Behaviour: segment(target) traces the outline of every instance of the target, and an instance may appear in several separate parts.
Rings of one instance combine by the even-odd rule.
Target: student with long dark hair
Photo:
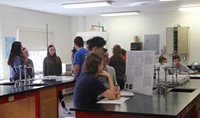
[[[43,64],[43,74],[44,76],[53,75],[61,76],[62,72],[62,62],[59,56],[57,56],[55,46],[53,45],[49,45],[47,49],[47,55],[44,59]]]
[[[20,73],[21,75],[22,79],[24,78],[24,66],[23,61],[21,57],[21,50],[22,46],[21,43],[22,42],[16,41],[12,43],[11,49],[8,61],[7,63],[10,67],[10,81],[15,81],[19,79],[20,78]],[[21,74],[20,72],[20,69],[18,68],[21,68]]]
[[[121,51],[121,46],[119,45],[114,45],[113,50],[113,57],[112,55],[109,62],[109,66],[111,66],[115,69],[116,73],[117,84],[118,83],[120,87],[120,89],[124,89],[125,81],[125,67],[126,69],[125,65],[126,67],[125,60],[123,58]]]
[[[53,45],[49,45],[47,49],[47,57],[44,58],[43,65],[43,75],[46,76],[52,75],[61,76],[62,74],[62,62],[59,56],[57,56],[55,46]],[[63,95],[62,91],[60,91],[58,92],[59,100],[61,103],[63,109],[67,111],[66,107],[65,106],[64,100],[63,99]]]

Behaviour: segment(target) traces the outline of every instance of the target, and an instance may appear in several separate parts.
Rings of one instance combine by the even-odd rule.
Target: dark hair
[[[167,60],[167,58],[162,55],[159,57],[159,63],[162,64],[164,60]]]
[[[76,49],[74,46],[72,50],[71,49],[73,55],[74,54],[75,54],[77,50]]]
[[[126,54],[126,50],[125,49],[121,49],[121,52],[124,57]]]
[[[121,56],[122,56],[122,52],[121,54],[122,50],[120,45],[114,45],[113,48],[113,55],[118,56],[116,57]]]
[[[10,65],[13,61],[14,57],[17,56],[21,57],[21,46],[22,48],[21,42],[17,41],[16,41],[12,43],[12,45],[9,57],[7,64]]]
[[[55,46],[51,44],[51,45],[48,46],[47,51],[47,56],[51,56],[49,52],[49,48],[54,47],[55,50]],[[53,56],[58,56],[56,54],[56,50],[55,53]]]
[[[100,48],[104,46],[105,44],[106,46],[106,40],[105,42],[104,38],[97,36],[94,37],[90,39],[86,42],[88,45],[89,51],[90,51],[95,47]]]
[[[180,62],[181,60],[179,55],[173,55],[173,62],[175,59],[179,59]]]
[[[83,39],[81,38],[83,37],[77,36],[74,40],[74,44],[78,45],[79,47],[83,47],[84,43]]]
[[[108,51],[106,48],[103,48],[103,51],[104,53]]]
[[[88,74],[96,74],[98,72],[99,66],[102,62],[102,57],[95,53],[90,53],[87,57],[85,63],[83,67],[83,71]]]
[[[53,58],[54,63],[58,63],[59,62],[59,58],[57,57],[56,50],[55,46],[51,44],[51,45],[48,46],[47,51],[47,56],[48,58],[51,57]],[[49,48],[52,48],[50,47],[54,47],[55,51],[55,53],[52,57],[49,52]]]

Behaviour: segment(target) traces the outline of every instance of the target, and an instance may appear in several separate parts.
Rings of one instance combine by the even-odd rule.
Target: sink
[[[14,83],[12,82],[7,82],[3,83],[0,83],[0,85],[14,85]]]
[[[43,86],[48,84],[40,83],[34,83],[26,86]]]
[[[169,91],[172,92],[186,92],[191,93],[196,90],[192,88],[175,88]]]

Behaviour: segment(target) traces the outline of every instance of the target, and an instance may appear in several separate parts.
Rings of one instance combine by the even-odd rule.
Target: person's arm
[[[74,79],[77,79],[78,74],[80,69],[80,65],[78,64],[74,64],[74,69],[73,67],[74,73]]]
[[[29,61],[30,59],[30,65],[31,69],[30,67],[31,72],[31,76],[30,74],[31,78],[34,78],[35,76],[35,74],[33,62],[30,58]]]
[[[115,92],[115,87],[113,83],[113,81],[110,75],[111,74],[109,74],[105,71],[101,71],[103,72],[99,73],[99,75],[107,77],[108,79],[109,88],[107,90],[100,95],[103,96],[109,99],[116,99],[117,97],[116,90]]]
[[[19,65],[21,65],[20,59],[21,58],[17,56],[17,57],[14,58],[13,63],[13,69],[15,70],[16,74],[19,74]],[[22,70],[22,65],[21,68]]]
[[[73,64],[74,66],[73,67],[74,75],[74,79],[77,79],[78,74],[80,70],[80,57],[79,52],[76,52],[74,56],[74,60]]]
[[[43,62],[43,75],[46,76],[47,76],[47,58],[45,58]]]
[[[60,58],[61,57],[58,57],[59,63],[59,75],[62,75],[62,62]]]

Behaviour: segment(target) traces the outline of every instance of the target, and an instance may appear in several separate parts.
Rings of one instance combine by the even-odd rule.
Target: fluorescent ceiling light
[[[159,0],[162,1],[181,1],[179,0]]]
[[[109,16],[122,16],[135,15],[139,15],[139,11],[131,11],[133,12],[129,11],[127,12],[118,12],[106,13],[102,13],[101,16],[106,16],[104,17]]]
[[[69,3],[62,4],[63,7],[66,8],[85,8],[96,7],[111,6],[112,2],[113,1],[93,1],[91,2],[83,2]]]
[[[188,11],[200,11],[200,6],[189,6],[191,7],[187,6],[189,7],[183,7],[179,8],[179,11],[187,12]]]

